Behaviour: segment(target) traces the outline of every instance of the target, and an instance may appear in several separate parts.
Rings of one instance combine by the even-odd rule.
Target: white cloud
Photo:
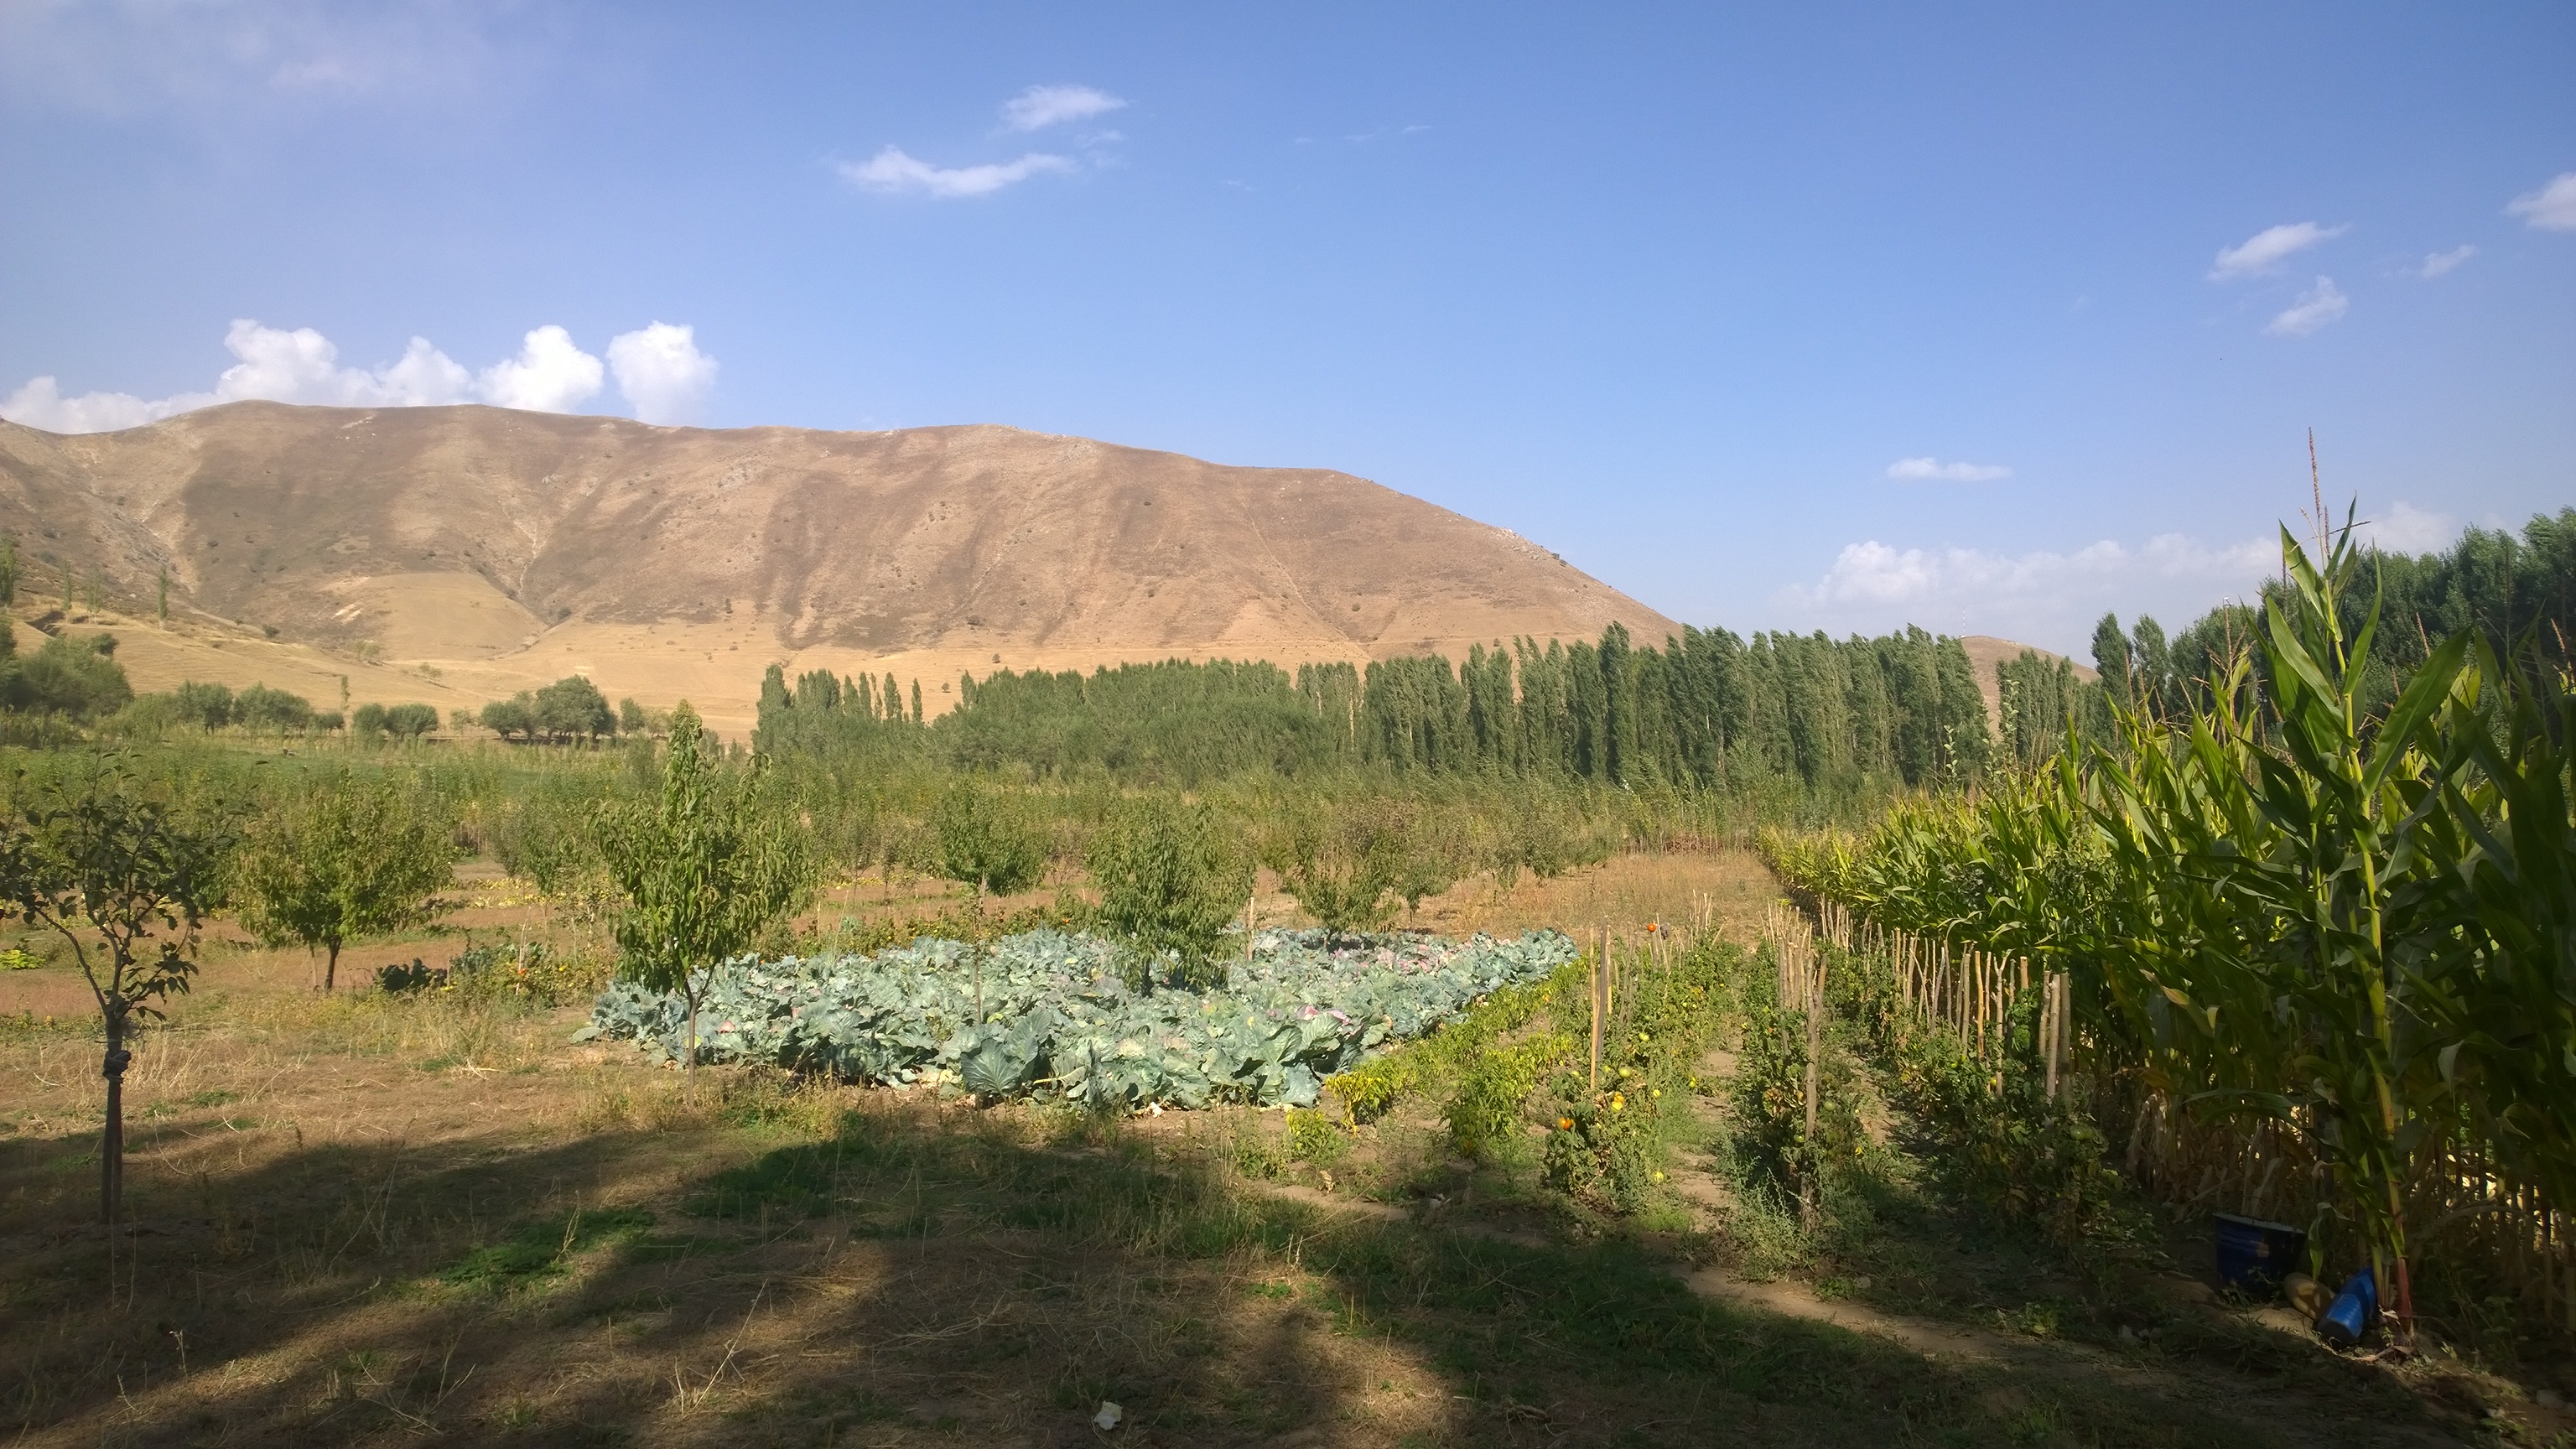
[[[2275,316],[2264,329],[2267,333],[2284,336],[2306,336],[2340,319],[2350,310],[2348,298],[2329,277],[2318,276],[2313,287],[2301,294],[2295,303]]]
[[[339,367],[335,345],[313,328],[280,331],[243,318],[231,324],[225,346],[240,360],[218,378],[213,401],[256,399],[294,403],[352,406],[416,406],[462,402],[472,398],[472,381],[466,370],[422,338],[414,337],[399,361],[375,370]]]
[[[478,378],[478,389],[484,400],[500,407],[542,412],[567,412],[597,394],[603,386],[604,370],[600,358],[580,351],[562,327],[549,324],[526,333],[520,355],[485,369]]]
[[[468,401],[473,395],[470,375],[423,338],[413,338],[399,361],[373,370],[339,367],[336,347],[315,329],[280,330],[239,318],[228,328],[224,346],[238,360],[220,374],[212,391],[182,393],[150,401],[127,393],[95,392],[65,399],[52,376],[34,378],[0,404],[0,418],[59,433],[97,432],[137,426],[217,403],[246,400],[349,406],[414,406]]]
[[[1982,482],[2012,477],[2010,467],[1963,462],[1942,463],[1938,459],[1926,456],[1902,458],[1887,467],[1886,478],[1908,481]]]
[[[2270,272],[2289,257],[2345,233],[2349,226],[2322,227],[2312,221],[2272,226],[2240,244],[2218,252],[2209,280],[2228,281]]]
[[[398,360],[373,369],[340,366],[336,345],[314,328],[276,329],[242,318],[228,328],[224,345],[237,361],[219,375],[212,390],[147,399],[123,392],[93,392],[65,398],[54,376],[35,377],[0,401],[0,419],[57,433],[99,432],[139,426],[210,405],[245,400],[360,407],[398,407],[480,402],[522,410],[568,412],[600,393],[606,373],[600,358],[583,352],[561,326],[545,325],[525,334],[520,354],[473,374],[423,338],[413,337]],[[712,384],[716,363],[696,350],[689,327],[657,323],[614,340],[611,352],[623,350],[618,377],[629,399],[648,420],[685,414]]]
[[[2428,254],[2414,272],[2418,277],[2429,280],[2446,275],[2477,254],[2477,249],[2474,245],[2464,244],[2448,252]]]
[[[844,163],[840,169],[845,180],[869,189],[891,193],[918,192],[942,199],[988,195],[1042,172],[1071,172],[1077,164],[1063,156],[1033,152],[1012,161],[946,169],[916,159],[890,144],[869,161],[861,164]]]
[[[0,401],[0,419],[54,433],[67,434],[113,431],[142,425],[218,400],[207,394],[183,394],[169,399],[147,400],[127,393],[93,392],[70,398],[60,396],[57,379],[50,375],[34,378]]]
[[[1990,596],[2026,593],[2065,579],[2119,570],[2129,557],[2117,542],[2103,541],[2066,555],[2040,551],[2012,558],[1963,547],[1934,551],[1917,548],[1901,550],[1873,540],[1844,546],[1824,579],[1812,590],[1795,591],[1808,602],[1819,604],[1931,602],[1961,592]]]
[[[2394,503],[2360,526],[2359,533],[2365,541],[2383,550],[2400,553],[2425,553],[2445,549],[2457,540],[2463,529],[2462,519],[2450,514],[2417,508],[2401,500]]]
[[[607,357],[622,392],[639,420],[656,425],[692,422],[716,379],[719,363],[695,346],[692,327],[655,322],[648,327],[614,337],[607,348]]]
[[[2213,547],[2181,534],[2155,536],[2140,548],[2105,539],[2076,549],[2005,554],[1974,548],[1899,548],[1874,540],[1846,545],[1816,584],[1783,590],[1774,601],[1789,614],[1791,627],[1878,632],[1915,623],[1947,632],[1992,634],[2084,656],[2094,621],[2107,609],[2130,621],[2140,612],[2155,615],[2173,629],[2186,625],[2226,597],[2249,597],[2278,564],[2277,548],[2267,540]]]
[[[1002,105],[1004,124],[1013,131],[1029,132],[1062,123],[1087,119],[1127,106],[1127,101],[1083,85],[1034,85]]]
[[[2523,217],[2531,228],[2560,231],[2576,231],[2576,171],[2558,175],[2539,190],[2515,198],[2505,209],[2508,214]]]

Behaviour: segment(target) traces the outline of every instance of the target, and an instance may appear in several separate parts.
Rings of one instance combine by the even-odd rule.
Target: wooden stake
[[[1589,985],[1589,1002],[1591,1019],[1590,1040],[1590,1080],[1592,1092],[1597,1096],[1603,1051],[1603,1037],[1606,1000],[1606,958],[1608,946],[1607,929],[1604,925],[1597,938]]]
[[[2057,1098],[2058,1082],[2057,1004],[2061,987],[2061,978],[2052,974],[2043,978],[2042,1029],[2046,1097],[2053,1102]]]
[[[1818,1208],[1814,1180],[1822,1157],[1816,1140],[1818,1121],[1820,1076],[1821,1022],[1821,960],[1801,963],[1805,989],[1806,1045],[1804,1092],[1806,1163],[1801,1182],[1802,1218],[1806,1230],[1813,1232],[1817,1225]]]

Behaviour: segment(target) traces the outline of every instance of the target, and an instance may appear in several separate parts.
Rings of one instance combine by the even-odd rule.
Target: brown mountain
[[[259,671],[288,687],[347,673],[358,696],[471,703],[579,670],[610,692],[658,704],[690,696],[720,724],[744,723],[766,662],[947,680],[964,668],[1078,667],[1166,656],[1360,660],[1509,639],[1592,636],[1614,619],[1657,642],[1675,625],[1519,536],[1337,471],[1225,466],[1176,455],[989,425],[846,433],[773,428],[715,431],[474,407],[363,410],[237,403],[118,433],[63,437],[0,422],[0,526],[20,538],[31,595],[57,589],[62,566],[102,573],[139,688]],[[173,629],[140,627],[167,569]]]
[[[2045,661],[2053,663],[2066,657],[2038,647],[1986,635],[1967,635],[1961,639],[1985,702],[1991,727],[2000,728],[2001,710],[1999,669],[2002,664],[2016,660],[2026,653],[2035,654]],[[2070,661],[2075,678],[2088,683],[2098,681],[2098,671],[2089,666]]]

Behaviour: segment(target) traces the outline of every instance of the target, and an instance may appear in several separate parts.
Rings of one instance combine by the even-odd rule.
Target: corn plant
[[[2284,585],[2268,600],[2261,633],[2193,695],[2187,713],[2115,709],[2113,738],[2071,747],[2042,773],[1989,779],[1974,795],[1902,803],[1867,838],[1765,836],[1764,849],[1793,888],[1856,908],[1878,925],[2065,968],[2090,1068],[2206,1113],[2295,1135],[2295,1156],[2328,1165],[2337,1189],[2322,1210],[2349,1227],[2411,1318],[2410,1254],[2419,1235],[2538,1196],[2544,1221],[2525,1234],[2548,1260],[2576,1185],[2576,832],[2570,813],[2571,694],[2564,673],[2506,658],[2467,630],[2433,645],[2397,690],[2371,673],[2379,604],[2359,605],[2361,560],[2348,528],[2316,559],[2284,532]],[[2544,1266],[2536,1284],[2544,1303],[2555,1291]]]

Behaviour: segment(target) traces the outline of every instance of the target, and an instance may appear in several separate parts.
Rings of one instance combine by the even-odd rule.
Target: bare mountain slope
[[[252,626],[330,656],[432,664],[458,689],[498,692],[583,667],[606,688],[660,703],[687,694],[718,715],[745,714],[766,661],[848,670],[891,661],[930,679],[967,665],[1066,666],[1175,655],[1358,660],[1507,639],[1592,636],[1613,619],[1658,642],[1673,623],[1517,536],[1343,473],[1236,466],[989,425],[846,434],[779,428],[714,431],[473,407],[367,410],[238,403],[119,433],[62,437],[0,422],[0,526],[20,537],[35,591],[54,588],[59,564],[100,569],[128,614],[149,614],[159,572],[168,568],[174,618]]]
[[[1986,635],[1968,635],[1961,639],[1985,702],[1991,727],[2000,727],[2001,710],[1999,669],[2001,665],[2019,658],[2025,653],[2035,654],[2045,661],[2053,662],[2067,657],[2037,647]],[[2070,661],[2075,678],[2088,683],[2098,680],[2098,671],[2089,666]]]

